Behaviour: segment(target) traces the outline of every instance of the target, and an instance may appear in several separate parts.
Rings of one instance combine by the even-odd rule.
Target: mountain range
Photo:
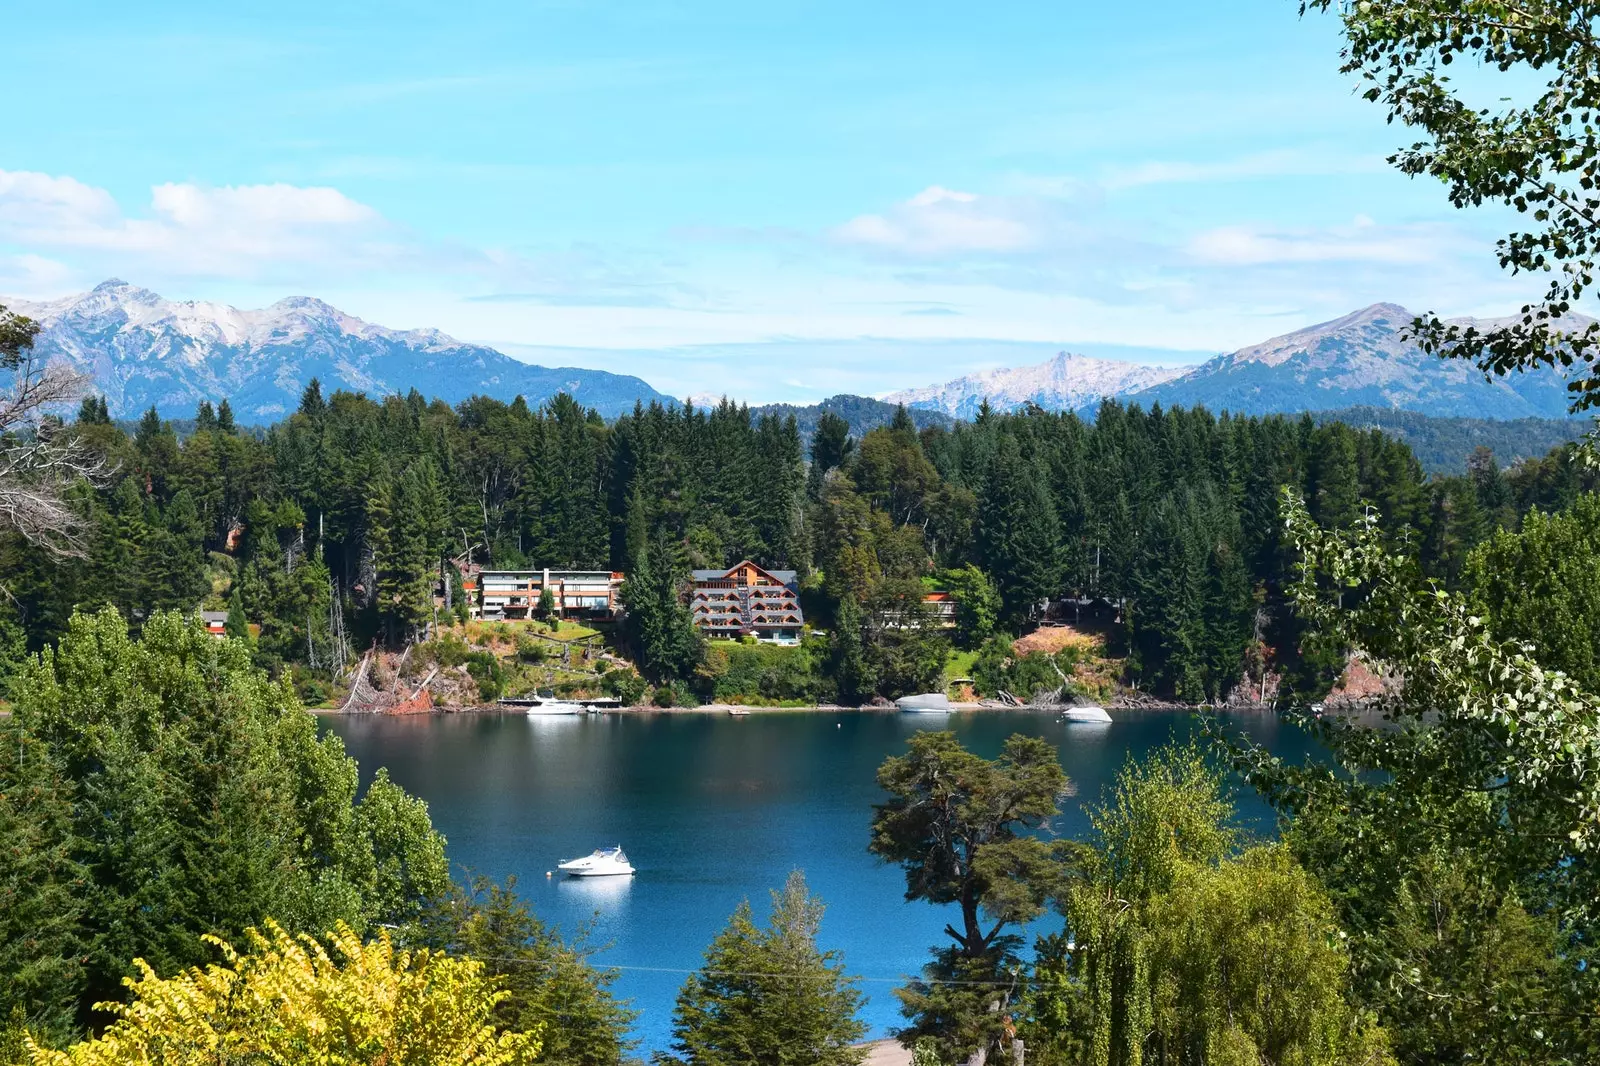
[[[938,385],[887,394],[885,401],[967,417],[986,399],[995,410],[1011,410],[1030,403],[1049,409],[1091,410],[1105,397],[1143,404],[1194,406],[1251,415],[1339,410],[1358,406],[1417,412],[1428,415],[1488,419],[1563,418],[1571,401],[1562,372],[1551,370],[1487,378],[1468,362],[1427,355],[1401,334],[1415,316],[1399,305],[1382,303],[1187,367],[1163,367],[1095,359],[1064,353],[1036,366],[983,372]],[[1575,316],[1562,327],[1582,327],[1590,320]],[[1457,319],[1483,328],[1495,322]]]
[[[637,377],[569,367],[549,368],[524,363],[489,347],[463,343],[435,330],[397,331],[368,323],[310,297],[293,297],[259,310],[242,310],[216,303],[167,300],[152,292],[113,278],[89,292],[49,302],[4,301],[9,308],[41,324],[35,349],[49,358],[64,359],[93,378],[113,417],[136,417],[152,406],[167,417],[191,417],[199,401],[228,399],[240,423],[271,423],[296,410],[304,386],[315,376],[327,393],[340,388],[380,395],[418,390],[423,396],[455,403],[480,393],[509,400],[518,394],[535,405],[564,391],[607,417],[622,414],[638,400],[672,401]]]
[[[366,322],[310,297],[293,297],[259,310],[242,310],[216,303],[170,300],[121,280],[110,280],[85,293],[49,302],[5,301],[12,309],[41,323],[37,350],[91,374],[114,417],[133,418],[153,406],[166,417],[190,417],[200,401],[228,399],[241,424],[267,424],[293,411],[306,384],[315,376],[328,392],[341,388],[380,395],[410,391],[452,403],[480,394],[509,400],[518,395],[536,405],[563,391],[610,418],[641,401],[676,402],[637,377],[570,367],[549,368],[520,361],[489,347],[460,342],[435,330],[396,331]],[[910,408],[919,427],[973,417],[985,402],[998,412],[1034,405],[1090,413],[1106,397],[1144,405],[1199,406],[1247,415],[1336,411],[1357,407],[1473,419],[1565,418],[1569,400],[1563,375],[1554,370],[1488,379],[1467,362],[1430,357],[1402,336],[1414,316],[1399,305],[1382,303],[1190,366],[1161,366],[1065,353],[1033,366],[983,371],[942,384],[893,392],[878,399],[841,396],[810,406],[770,405],[756,410],[796,414],[807,430],[825,409],[844,416],[858,434],[889,419],[897,403]],[[1566,327],[1590,321],[1575,317]]]

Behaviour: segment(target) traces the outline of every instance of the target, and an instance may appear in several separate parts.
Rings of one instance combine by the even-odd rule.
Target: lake
[[[950,917],[944,908],[904,902],[900,869],[881,865],[866,850],[872,805],[882,799],[874,771],[918,728],[951,728],[971,750],[993,757],[1013,732],[1044,737],[1056,745],[1076,791],[1055,828],[1071,836],[1087,827],[1081,804],[1098,799],[1125,759],[1199,732],[1198,718],[1166,711],[1122,711],[1111,726],[1063,724],[1047,713],[983,712],[935,716],[848,712],[757,713],[740,719],[705,712],[532,718],[498,713],[396,717],[327,717],[369,779],[378,767],[428,803],[453,865],[498,879],[516,874],[519,890],[539,916],[567,932],[591,919],[596,942],[610,945],[596,961],[623,968],[615,990],[643,1012],[636,1025],[641,1054],[668,1046],[672,1003],[685,975],[740,901],[749,898],[764,920],[769,892],[798,867],[828,907],[820,937],[824,947],[841,950],[850,973],[863,977],[864,1017],[877,1037],[901,1021],[891,989],[922,965]],[[639,871],[634,878],[546,879],[558,862],[620,842]],[[1288,759],[1309,755],[1314,744],[1299,730],[1267,714],[1232,715],[1228,723]],[[1259,832],[1270,832],[1269,811],[1251,794],[1240,796],[1242,821]]]

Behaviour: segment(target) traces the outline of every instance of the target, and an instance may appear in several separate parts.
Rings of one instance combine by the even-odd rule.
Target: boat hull
[[[903,697],[896,700],[896,705],[901,712],[915,714],[947,714],[952,710],[948,697],[942,693],[930,693],[926,694]]]
[[[1070,723],[1108,724],[1113,721],[1106,711],[1098,707],[1076,707],[1065,710],[1062,715],[1063,719]]]

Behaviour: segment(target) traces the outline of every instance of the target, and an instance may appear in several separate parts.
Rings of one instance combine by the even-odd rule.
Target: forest
[[[1471,557],[1499,531],[1519,529],[1525,514],[1566,510],[1596,479],[1569,444],[1504,471],[1481,449],[1463,475],[1427,477],[1412,451],[1383,432],[1332,422],[1104,404],[1092,420],[1033,409],[918,430],[906,414],[857,438],[840,417],[824,412],[805,450],[795,421],[724,402],[714,408],[643,406],[610,424],[563,395],[540,409],[478,397],[454,408],[422,398],[322,392],[313,381],[293,416],[259,434],[240,432],[227,405],[202,404],[185,434],[150,411],[129,434],[107,418],[104,401],[90,396],[60,432],[100,460],[103,475],[73,484],[69,504],[85,522],[77,557],[34,551],[17,532],[0,534],[0,563],[10,597],[0,606],[0,677],[63,634],[74,607],[112,606],[135,625],[158,610],[228,609],[254,636],[256,662],[313,697],[331,691],[359,651],[433,636],[461,610],[459,566],[609,568],[627,573],[628,623],[616,637],[651,684],[679,702],[745,690],[776,700],[863,701],[937,687],[952,649],[967,652],[979,690],[1025,685],[1008,643],[1053,604],[1089,605],[1105,615],[1105,639],[1127,686],[1166,699],[1215,702],[1269,673],[1299,691],[1327,689],[1343,665],[1304,654],[1283,591],[1293,564],[1276,514],[1285,485],[1302,494],[1318,523],[1345,527],[1369,506],[1425,574],[1454,589],[1471,582]],[[690,567],[726,567],[743,559],[799,572],[811,637],[792,655],[704,645],[681,602]],[[954,631],[934,627],[921,603],[928,588],[950,590],[959,610]]]

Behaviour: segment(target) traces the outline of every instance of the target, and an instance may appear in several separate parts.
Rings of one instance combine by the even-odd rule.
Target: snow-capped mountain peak
[[[58,300],[34,303],[0,299],[1,303],[41,323],[37,350],[92,374],[113,415],[132,418],[152,405],[169,417],[192,415],[199,401],[229,399],[239,420],[269,422],[292,412],[307,381],[317,376],[328,391],[342,387],[378,395],[415,389],[453,403],[479,393],[509,400],[519,394],[535,405],[563,390],[609,414],[632,407],[635,399],[667,399],[636,378],[577,368],[548,369],[523,363],[490,348],[460,342],[434,329],[397,331],[363,321],[313,297],[289,297],[263,309],[244,310],[207,301],[173,301],[119,279],[106,280],[88,292]]]
[[[1032,402],[1048,409],[1075,409],[1094,404],[1106,397],[1130,393],[1167,381],[1184,373],[1184,368],[1161,366],[1095,358],[1065,351],[1046,361],[1032,366],[986,370],[940,385],[897,391],[882,398],[887,401],[924,409],[938,410],[959,417],[972,417],[986,399],[995,410],[1008,411]]]

